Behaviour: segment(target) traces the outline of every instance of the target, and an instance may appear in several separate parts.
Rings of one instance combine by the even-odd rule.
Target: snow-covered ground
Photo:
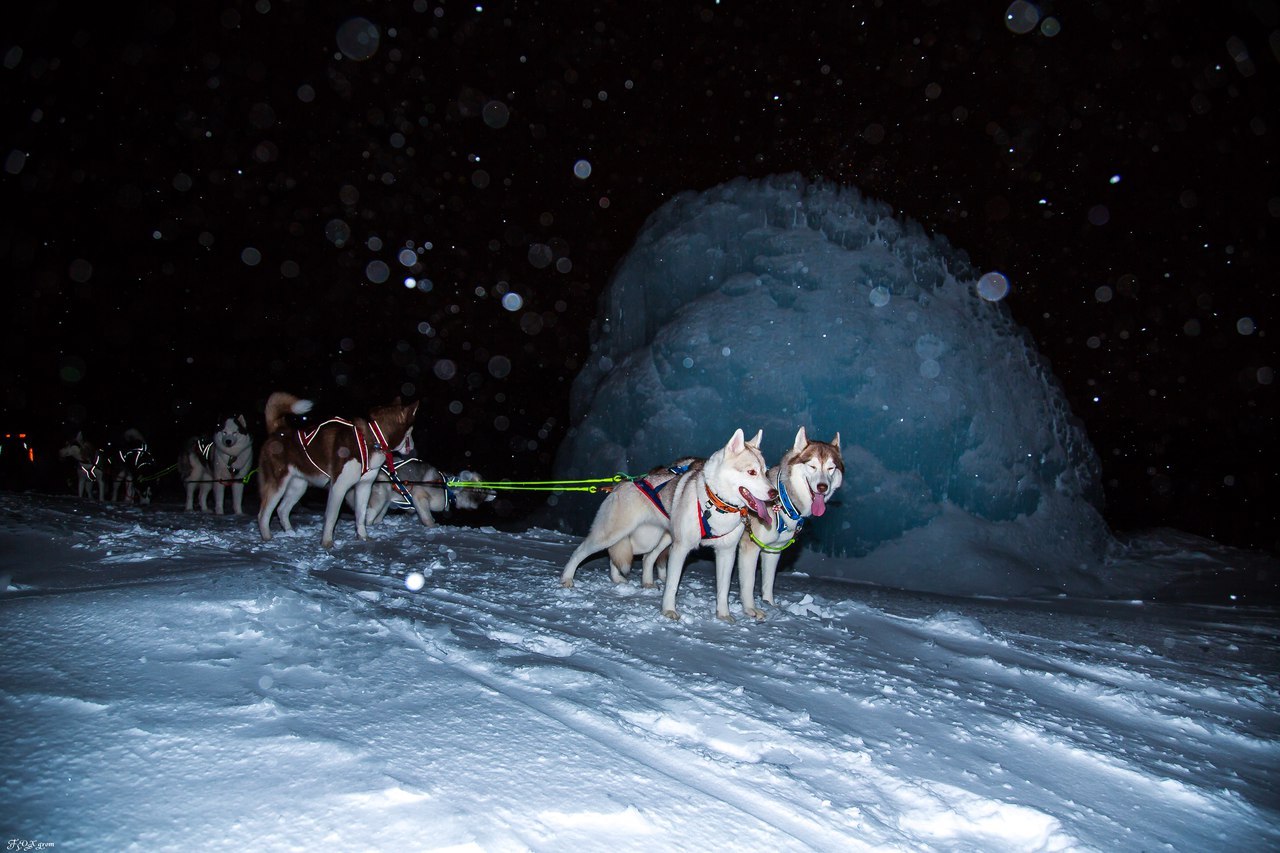
[[[447,526],[428,531],[406,516],[391,517],[361,544],[344,517],[333,553],[320,550],[317,515],[300,507],[298,532],[261,544],[249,520],[185,514],[174,507],[125,508],[61,497],[0,495],[0,593],[1,842],[45,843],[61,850],[700,850],[1272,850],[1280,848],[1280,672],[1272,611],[1115,602],[943,599],[781,575],[780,606],[765,623],[715,621],[709,562],[694,563],[681,585],[681,623],[659,616],[659,592],[610,584],[601,560],[586,564],[573,590],[560,589],[557,575],[575,540],[560,533]],[[421,590],[405,586],[414,571],[426,576]]]

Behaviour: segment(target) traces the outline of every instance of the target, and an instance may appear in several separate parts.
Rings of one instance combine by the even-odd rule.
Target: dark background
[[[1109,519],[1117,529],[1169,525],[1246,547],[1276,549],[1275,235],[1280,205],[1275,166],[1280,12],[1275,1],[1042,3],[1029,32],[1014,32],[1027,4],[917,0],[836,3],[702,2],[181,2],[45,3],[7,11],[0,76],[0,270],[5,282],[0,430],[28,433],[52,489],[71,476],[53,457],[78,428],[103,442],[136,425],[165,461],[187,434],[211,431],[218,414],[244,410],[260,425],[263,399],[277,388],[315,398],[324,413],[356,413],[399,394],[422,399],[418,436],[423,455],[442,467],[478,466],[490,478],[545,476],[567,426],[567,392],[586,352],[598,294],[648,216],[676,192],[784,171],[858,186],[967,251],[976,267],[1010,277],[1009,307],[1051,362],[1102,461]],[[396,261],[403,248],[423,249],[410,269]]]

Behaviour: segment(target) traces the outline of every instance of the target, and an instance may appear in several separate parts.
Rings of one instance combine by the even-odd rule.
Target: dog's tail
[[[265,420],[267,432],[273,434],[285,428],[286,424],[286,415],[290,413],[301,415],[310,411],[313,405],[312,401],[300,398],[286,392],[273,392],[269,397],[265,406]]]

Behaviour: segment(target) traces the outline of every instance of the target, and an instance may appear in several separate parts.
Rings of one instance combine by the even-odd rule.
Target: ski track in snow
[[[261,544],[251,520],[46,500],[34,515],[7,496],[0,501],[14,587],[0,598],[0,628],[6,650],[0,692],[9,725],[0,755],[9,769],[0,824],[9,838],[55,841],[62,850],[165,846],[196,838],[202,847],[423,847],[431,848],[628,850],[687,849],[726,843],[767,850],[880,850],[1274,849],[1280,842],[1276,788],[1277,668],[1269,645],[1275,623],[1167,620],[1107,605],[1086,616],[1011,603],[935,599],[779,576],[780,605],[764,622],[714,620],[711,564],[699,560],[681,581],[681,623],[659,616],[660,590],[610,584],[602,557],[586,563],[573,590],[560,589],[557,576],[576,539],[540,529],[517,534],[447,526],[429,530],[395,515],[357,542],[344,515],[333,553],[318,548],[319,517],[300,510],[295,531]],[[417,593],[404,585],[413,570],[426,576]]]

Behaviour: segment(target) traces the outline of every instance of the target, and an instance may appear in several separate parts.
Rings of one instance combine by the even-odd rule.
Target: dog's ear
[[[807,446],[808,442],[807,436],[805,428],[802,426],[798,429],[793,446],[793,451],[798,452],[802,451]]]
[[[837,450],[840,449],[840,435],[838,431],[831,443]]]
[[[762,440],[762,429],[759,429],[754,437],[745,443],[759,450]]]
[[[235,416],[234,420],[238,423],[242,430],[247,430],[247,420],[244,414],[239,414]]]
[[[740,452],[744,449],[745,443],[745,438],[743,430],[739,427],[735,432],[725,447],[732,453]]]

